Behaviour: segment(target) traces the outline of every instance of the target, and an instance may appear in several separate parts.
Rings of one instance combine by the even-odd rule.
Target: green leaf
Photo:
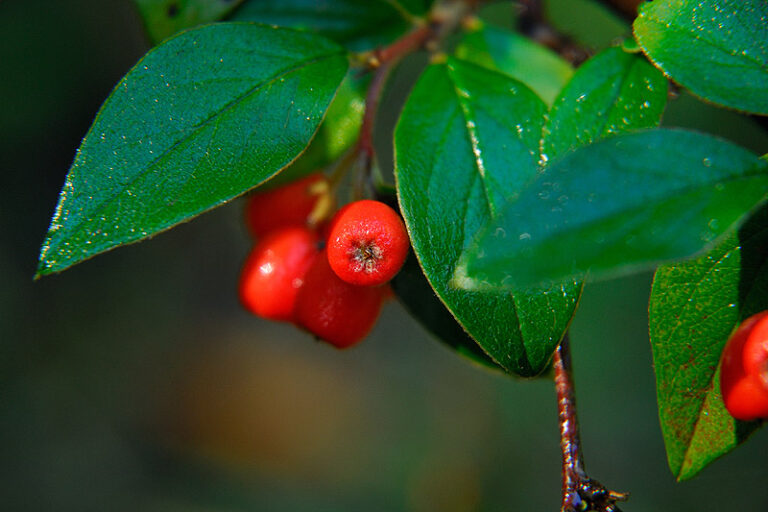
[[[137,6],[147,33],[152,43],[156,44],[170,36],[182,30],[222,19],[244,0],[133,0]]]
[[[654,266],[663,261],[689,257],[705,248],[742,219],[765,195],[768,184],[768,162],[759,159],[747,150],[711,136],[682,130],[658,129],[618,135],[575,150],[553,163],[497,218],[487,226],[466,253],[458,273],[462,286],[472,288],[536,285],[590,272],[594,277],[607,277]]]
[[[81,145],[67,177],[41,254],[38,276],[56,272],[116,246],[146,238],[231,199],[271,177],[297,157],[309,143],[349,65],[344,50],[332,42],[311,34],[247,23],[221,23],[185,32],[150,51],[119,83],[101,109]]]
[[[635,37],[650,59],[671,78],[704,99],[735,109],[768,115],[768,3],[764,0],[711,0],[692,2],[681,0],[657,0],[642,5],[634,24]]]
[[[570,150],[593,142],[600,138],[630,130],[655,127],[659,124],[667,101],[667,82],[662,73],[647,62],[642,56],[626,52],[616,46],[605,50],[591,58],[580,66],[573,77],[554,102],[544,132],[543,150],[544,160],[553,160]]]
[[[723,406],[719,386],[719,359],[726,341],[733,329],[749,316],[768,308],[768,207],[763,207],[736,232],[707,253],[691,261],[660,267],[656,274],[650,299],[650,334],[656,376],[659,413],[670,468],[679,480],[691,478],[713,460],[733,449],[759,426],[759,422],[740,422],[731,417]]]
[[[525,376],[534,376],[545,368],[568,325],[580,294],[580,283],[571,282],[544,290],[503,293],[477,293],[451,288],[448,284],[462,250],[470,243],[474,234],[506,200],[537,172],[538,145],[546,107],[540,99],[524,85],[504,75],[449,57],[446,63],[430,65],[417,82],[405,106],[395,132],[396,176],[399,200],[417,257],[431,286],[459,323],[490,356],[506,370]]]
[[[233,15],[233,19],[243,21],[253,21],[311,31],[334,40],[354,51],[367,50],[387,43],[408,30],[409,26],[408,18],[409,12],[397,2],[390,0],[247,0]]]
[[[357,140],[362,122],[364,111],[365,94],[370,77],[357,77],[359,70],[350,69],[337,91],[316,134],[305,152],[285,169],[264,185],[271,188],[283,185],[329,165],[339,159]]]
[[[491,69],[497,70],[514,78],[527,85],[543,99],[550,106],[557,95],[573,74],[573,70],[569,63],[550,50],[516,33],[501,28],[483,24],[478,29],[466,34],[456,50],[457,57]]]
[[[403,267],[394,279],[390,283],[399,300],[414,317],[440,341],[471,361],[490,369],[503,370],[477,344],[463,329],[435,294],[423,273],[414,255],[410,254]]]

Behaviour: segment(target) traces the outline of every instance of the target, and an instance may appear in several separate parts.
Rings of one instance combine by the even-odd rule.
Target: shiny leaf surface
[[[507,370],[525,376],[534,376],[544,369],[569,323],[580,293],[580,285],[572,281],[549,289],[491,293],[478,293],[455,289],[448,284],[460,254],[471,241],[475,232],[537,172],[539,138],[546,108],[543,102],[525,85],[504,75],[450,57],[445,64],[432,64],[422,75],[406,103],[395,133],[396,173],[399,200],[416,255],[432,288],[461,325],[494,360]]]
[[[768,20],[768,3],[764,0],[710,0],[691,2],[683,0],[657,0],[642,5],[634,24],[635,37],[645,52],[654,63],[674,80],[706,100],[732,108],[768,115]]]
[[[350,69],[337,91],[316,134],[307,149],[293,162],[276,176],[267,182],[264,186],[275,187],[287,183],[328,166],[340,158],[357,140],[362,122],[366,89],[369,81],[369,77],[358,77],[359,71]]]
[[[569,150],[591,143],[603,137],[631,130],[654,127],[659,124],[667,99],[667,79],[640,55],[628,53],[617,47],[612,47],[601,52],[582,64],[555,101],[549,114],[542,147],[544,161],[554,160]]]
[[[590,272],[594,277],[606,277],[655,266],[662,261],[689,257],[705,248],[740,221],[763,198],[768,187],[768,163],[744,149],[712,136],[681,130],[658,129],[618,135],[572,151],[553,163],[497,218],[490,222],[466,253],[459,275],[463,286],[473,288],[536,285]]]
[[[543,99],[550,106],[557,95],[573,74],[573,70],[569,63],[550,50],[517,33],[487,24],[465,35],[456,50],[456,56],[482,66],[499,71],[512,77],[527,85]]]
[[[116,85],[83,141],[68,175],[41,253],[38,275],[57,272],[94,255],[123,244],[145,238],[234,198],[272,176],[296,158],[309,143],[348,67],[345,51],[330,41],[311,34],[247,23],[215,24],[182,33],[151,51]]]

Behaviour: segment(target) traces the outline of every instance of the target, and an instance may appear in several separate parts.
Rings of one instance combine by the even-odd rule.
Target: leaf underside
[[[394,1],[385,0],[248,0],[232,14],[232,20],[243,21],[253,21],[310,31],[333,40],[354,51],[368,50],[386,44],[409,29],[408,15],[425,13],[425,6],[419,1],[402,2],[400,10]]]
[[[740,422],[731,417],[723,407],[719,386],[719,358],[730,333],[746,318],[768,308],[768,206],[761,209],[738,230],[705,254],[693,260],[660,267],[655,275],[649,306],[651,343],[656,376],[659,413],[670,469],[680,481],[691,478],[712,461],[736,447],[758,428],[760,422]]]
[[[156,44],[182,30],[204,24],[220,20],[238,6],[244,0],[134,0],[148,36],[152,43]]]

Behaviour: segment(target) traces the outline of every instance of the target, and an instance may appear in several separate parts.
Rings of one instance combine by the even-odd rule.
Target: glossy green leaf
[[[331,164],[337,160],[357,141],[363,116],[366,89],[369,82],[369,76],[358,77],[359,70],[350,69],[332,101],[318,130],[305,152],[285,169],[264,185],[274,187],[279,186],[321,169]]]
[[[745,149],[708,135],[681,130],[658,129],[618,135],[572,151],[553,163],[497,218],[485,228],[463,258],[457,282],[467,288],[502,287],[536,285],[590,272],[594,277],[605,277],[656,266],[659,262],[692,256],[709,245],[739,222],[765,195],[768,185],[768,163]]]
[[[370,49],[388,42],[409,29],[409,11],[396,1],[388,0],[247,0],[233,15],[233,19],[243,21],[253,21],[311,31],[334,40],[355,51]]]
[[[692,2],[681,0],[658,0],[642,5],[634,24],[635,37],[651,60],[674,80],[706,100],[740,110],[768,115],[768,17],[768,3],[764,0],[708,0]]]
[[[481,25],[478,29],[466,34],[457,48],[455,53],[458,57],[506,74],[525,84],[538,94],[550,106],[557,95],[573,74],[573,70],[569,63],[550,50],[517,33],[490,25]]]
[[[591,58],[580,66],[573,77],[554,102],[545,128],[542,148],[543,160],[553,160],[571,149],[591,143],[602,137],[630,130],[655,127],[659,124],[667,99],[667,82],[662,73],[652,66],[640,55],[628,53],[617,47],[611,47]]]
[[[401,270],[391,282],[391,286],[400,301],[412,316],[416,319],[439,340],[464,357],[487,368],[502,370],[477,344],[463,329],[435,294],[423,273],[414,255],[410,254]]]
[[[157,43],[182,30],[222,19],[244,0],[133,0],[137,6],[147,33],[153,43]]]
[[[38,275],[60,271],[78,262],[119,245],[143,239],[227,201],[268,179],[296,158],[308,145],[348,67],[345,51],[332,42],[311,34],[247,23],[221,23],[185,32],[150,51],[119,83],[101,109],[81,145],[67,177],[41,255]]]
[[[719,359],[726,340],[739,323],[751,315],[768,308],[768,207],[763,207],[735,233],[702,256],[690,261],[660,267],[655,277],[650,300],[650,333],[656,377],[659,414],[670,468],[679,480],[691,478],[710,462],[734,448],[759,426],[758,422],[741,422],[732,418],[724,408],[719,387]]]
[[[415,253],[431,286],[460,324],[495,361],[507,370],[525,376],[534,376],[544,369],[569,323],[580,293],[580,284],[571,282],[548,289],[503,293],[478,293],[455,289],[448,284],[462,250],[471,242],[474,234],[509,197],[513,195],[537,172],[539,138],[546,108],[543,102],[523,84],[504,75],[450,57],[446,63],[432,65],[426,69],[414,88],[405,106],[395,132],[396,177],[399,199]]]

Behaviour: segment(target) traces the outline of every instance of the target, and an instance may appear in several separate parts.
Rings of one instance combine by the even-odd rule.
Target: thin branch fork
[[[629,497],[628,493],[622,493],[609,490],[595,480],[588,477],[584,467],[576,406],[575,394],[572,376],[572,367],[569,337],[567,333],[555,351],[553,362],[555,388],[557,397],[562,461],[562,491],[561,512],[593,511],[598,512],[621,512],[615,502],[626,501]]]

